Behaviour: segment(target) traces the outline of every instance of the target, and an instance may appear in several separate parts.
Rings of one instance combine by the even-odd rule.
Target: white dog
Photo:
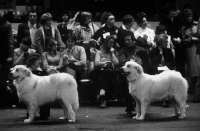
[[[122,68],[124,75],[126,75],[129,82],[129,93],[135,98],[136,104],[136,116],[132,118],[138,120],[144,120],[146,112],[151,102],[159,100],[164,100],[162,99],[168,98],[175,109],[175,113],[174,117],[178,117],[179,119],[183,119],[185,116],[185,109],[187,97],[187,93],[188,85],[187,81],[183,78],[179,72],[168,70],[170,71],[165,71],[157,75],[150,75],[143,73],[143,69],[140,65],[133,61],[128,61]]]
[[[34,119],[37,111],[39,107],[40,106],[46,103],[52,102],[57,99],[60,103],[64,111],[64,119],[68,119],[69,122],[75,122],[75,113],[74,111],[78,109],[79,105],[78,99],[77,84],[75,79],[70,75],[66,73],[60,73],[54,74],[47,76],[39,76],[32,74],[32,73],[29,69],[22,65],[17,65],[12,69],[11,73],[14,80],[14,85],[16,86],[19,99],[23,101],[27,106],[28,111],[29,115],[29,118],[24,120],[24,123],[31,123]]]

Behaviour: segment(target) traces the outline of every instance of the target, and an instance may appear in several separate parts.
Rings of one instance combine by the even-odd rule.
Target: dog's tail
[[[183,88],[182,92],[183,91],[184,98],[183,98],[186,102],[188,95],[188,83],[186,79],[182,77],[182,82],[183,86],[182,84]]]
[[[77,97],[73,100],[72,107],[74,111],[78,110],[79,106],[79,99],[77,94]]]

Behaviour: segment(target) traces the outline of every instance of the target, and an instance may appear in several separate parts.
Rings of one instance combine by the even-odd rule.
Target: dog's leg
[[[180,108],[180,114],[178,118],[181,119],[183,119],[185,116],[185,109],[186,103],[183,99],[179,104]]]
[[[75,114],[72,108],[72,107],[71,103],[65,100],[64,102],[62,99],[63,107],[64,105],[63,109],[65,114],[64,113],[65,116],[63,117],[68,118],[68,121],[71,122],[75,122]]]
[[[172,106],[173,106],[175,110],[175,114],[174,114],[170,117],[174,118],[178,118],[180,114],[179,107],[178,108],[177,103],[175,99],[173,97],[170,101]]]
[[[59,119],[63,120],[67,119],[68,120],[69,119],[68,112],[68,111],[65,105],[62,100],[59,100],[59,102],[61,105],[63,110],[64,116],[65,117],[59,117]]]
[[[141,106],[140,101],[136,98],[135,97],[136,105],[136,116],[133,117],[133,119],[138,119],[140,117],[141,111]]]
[[[38,109],[38,105],[36,104],[29,104],[28,108],[29,118],[24,120],[24,123],[29,123],[33,122],[34,119],[37,111]]]
[[[149,103],[147,100],[141,100],[141,114],[139,118],[136,118],[136,120],[144,120],[146,113],[147,108]]]
[[[180,97],[175,97],[177,96],[174,97],[177,103],[178,108],[179,106],[180,111],[180,115],[178,117],[179,119],[183,119],[185,116],[185,108],[186,104],[185,100],[180,99]]]
[[[68,115],[69,113],[70,119],[67,121],[71,122],[75,122],[75,114],[72,108],[72,105],[71,104],[67,106],[68,110]]]

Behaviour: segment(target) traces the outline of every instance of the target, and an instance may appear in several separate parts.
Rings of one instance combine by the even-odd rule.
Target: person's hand
[[[178,43],[182,42],[180,41],[182,40],[178,37],[176,38],[174,38],[172,39]],[[190,41],[189,40],[189,42],[190,42]]]
[[[68,60],[68,57],[66,53],[65,55],[64,53],[63,58],[67,58]]]
[[[76,60],[73,56],[69,56],[71,57],[68,57],[68,60],[71,62],[76,62]]]
[[[110,49],[111,53],[114,53],[114,48],[112,46]]]
[[[11,62],[13,59],[14,58],[7,58],[7,62]]]
[[[159,47],[159,51],[162,56],[163,52],[163,51],[161,47]]]
[[[29,55],[29,52],[25,52],[23,56],[24,59],[27,59]]]
[[[148,38],[149,37],[145,34],[144,33],[143,37],[146,41]]]

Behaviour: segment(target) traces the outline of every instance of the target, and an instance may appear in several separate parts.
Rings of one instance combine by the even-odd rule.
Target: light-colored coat
[[[187,81],[182,77],[180,73],[175,71],[169,70],[170,71],[165,71],[157,75],[149,75],[144,73],[142,68],[140,65],[133,61],[129,61],[122,67],[125,75],[127,75],[127,79],[129,82],[129,93],[135,98],[136,102],[136,113],[137,113],[134,119],[140,120],[144,120],[146,112],[150,103],[151,102],[156,101],[163,100],[167,98],[170,100],[175,109],[175,116],[179,118],[179,119],[183,119],[185,116],[185,109],[187,97],[187,93],[188,85]],[[179,113],[180,110],[180,115]]]
[[[24,66],[22,65],[17,65],[19,66],[15,66],[11,73],[14,79],[14,85],[16,86],[19,99],[23,101],[27,106],[28,108],[29,118],[24,120],[25,123],[31,123],[34,119],[36,113],[39,107],[40,106],[46,103],[48,103],[52,102],[58,99],[64,111],[64,118],[69,120],[71,122],[75,122],[75,115],[74,111],[78,110],[79,104],[78,99],[77,84],[74,78],[70,75],[66,73],[60,73],[54,74],[47,76],[38,76],[31,73],[31,71]]]

